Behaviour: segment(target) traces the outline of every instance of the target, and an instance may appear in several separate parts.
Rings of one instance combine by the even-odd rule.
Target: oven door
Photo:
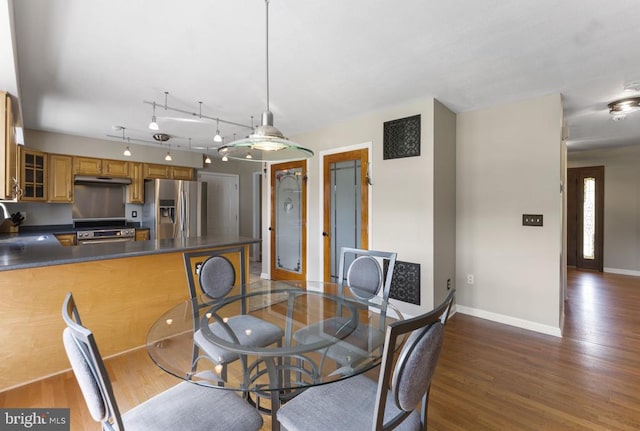
[[[134,241],[136,239],[133,237],[125,237],[123,238],[110,238],[90,239],[78,240],[78,245],[99,244],[107,243],[126,242]]]

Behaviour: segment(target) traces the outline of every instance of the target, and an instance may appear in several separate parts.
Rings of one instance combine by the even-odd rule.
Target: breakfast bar
[[[69,366],[60,338],[64,325],[60,318],[60,307],[66,293],[71,291],[83,310],[83,318],[88,326],[92,327],[104,357],[112,356],[144,346],[147,331],[158,315],[177,303],[188,298],[183,258],[183,253],[188,250],[223,249],[245,247],[244,257],[248,260],[248,247],[260,240],[246,237],[213,237],[209,236],[153,241],[141,241],[72,247],[62,247],[53,235],[41,234],[34,236],[1,236],[0,241],[0,288],[3,298],[0,302],[2,329],[0,333],[0,392],[33,381],[67,370]],[[241,267],[237,253],[229,257],[236,268]],[[248,271],[248,261],[243,266]]]

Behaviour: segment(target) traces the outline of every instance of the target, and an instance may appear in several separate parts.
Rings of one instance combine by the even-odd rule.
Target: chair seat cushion
[[[372,428],[377,386],[376,382],[362,375],[358,375],[335,383],[311,387],[281,407],[277,413],[277,418],[286,431],[320,431],[371,430]],[[414,410],[395,430],[407,431],[420,430],[421,426],[419,413]],[[388,394],[385,412],[385,421],[402,412],[395,404],[392,395]]]
[[[150,399],[124,414],[122,418],[127,431],[194,430],[236,430],[257,431],[263,426],[262,416],[256,410],[234,392],[220,389],[204,387],[191,383],[183,382],[170,389]],[[220,412],[225,414],[215,414]]]
[[[229,318],[227,322],[228,327],[232,330],[241,345],[259,347],[264,347],[279,342],[282,338],[284,334],[281,328],[271,323],[250,315],[237,315]],[[217,346],[208,340],[204,335],[200,329],[194,333],[194,341],[214,362],[222,364],[230,362],[239,358],[238,354]],[[214,322],[208,326],[216,336],[227,341],[232,341],[229,334],[221,324]]]

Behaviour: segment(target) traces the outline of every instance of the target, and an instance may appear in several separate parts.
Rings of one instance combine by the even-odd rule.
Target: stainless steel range
[[[78,245],[96,244],[103,243],[122,242],[135,241],[135,228],[115,228],[113,229],[101,229],[83,230],[76,233]]]
[[[74,220],[74,226],[76,230],[77,245],[95,244],[113,242],[126,242],[135,240],[135,228],[127,225],[126,220],[102,219],[97,220]]]

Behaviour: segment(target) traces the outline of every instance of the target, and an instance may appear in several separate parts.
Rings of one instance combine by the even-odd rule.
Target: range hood
[[[96,176],[76,176],[74,180],[74,184],[117,184],[124,185],[131,184],[131,180],[128,178],[119,178]]]

